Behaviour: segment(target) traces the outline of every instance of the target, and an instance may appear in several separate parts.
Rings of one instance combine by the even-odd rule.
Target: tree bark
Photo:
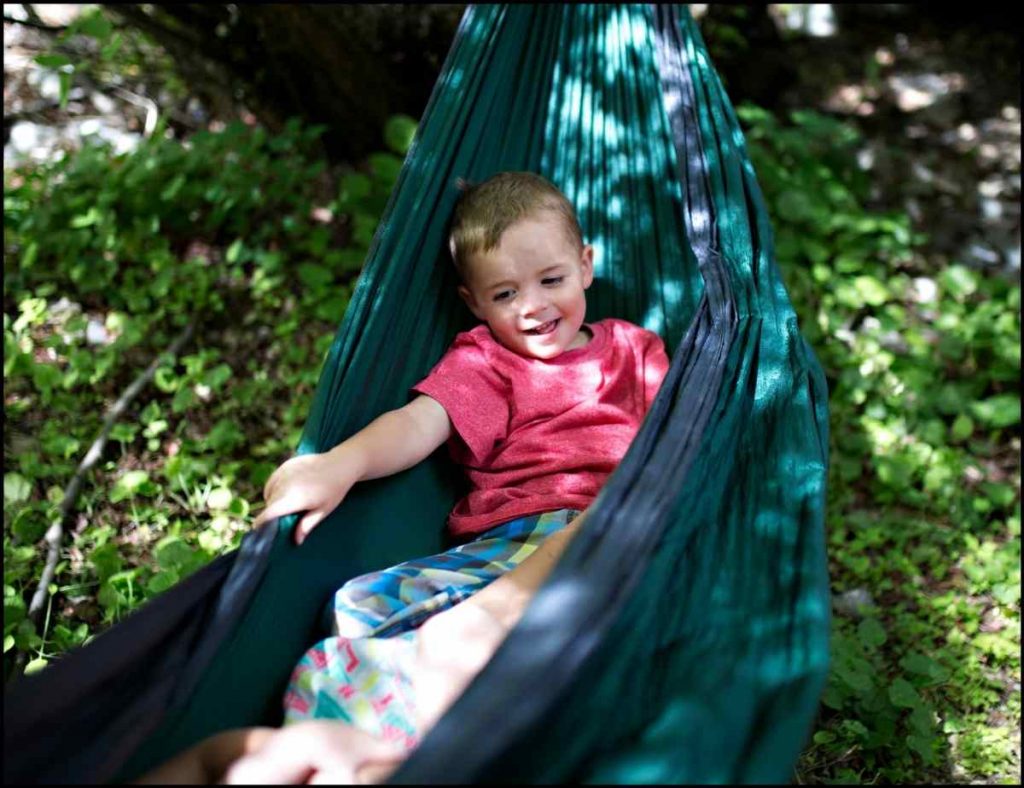
[[[388,116],[401,113],[420,118],[455,33],[464,5],[412,5],[378,4],[336,5],[264,4],[113,5],[104,6],[115,16],[145,33],[169,51],[185,81],[220,107],[244,105],[272,130],[279,129],[292,116],[327,126],[323,139],[328,159],[353,162],[383,146],[382,131]]]

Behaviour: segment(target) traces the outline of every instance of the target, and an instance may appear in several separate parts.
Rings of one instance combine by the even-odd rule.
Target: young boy
[[[352,579],[335,595],[333,636],[311,648],[296,667],[285,701],[287,722],[310,726],[309,720],[328,717],[349,722],[362,731],[337,733],[339,746],[357,745],[363,734],[397,744],[399,752],[411,749],[497,649],[579,525],[580,517],[626,452],[666,373],[669,361],[658,335],[619,319],[585,324],[586,292],[593,280],[593,248],[585,243],[572,205],[553,184],[533,173],[504,172],[464,190],[454,214],[449,245],[461,282],[457,291],[481,324],[462,334],[425,379],[412,388],[417,395],[407,406],[386,413],[331,451],[289,459],[274,472],[263,489],[267,505],[253,525],[295,512],[305,512],[293,532],[298,545],[335,509],[355,483],[399,472],[420,462],[447,441],[452,458],[465,468],[471,489],[449,515],[449,532],[460,544],[448,552]],[[264,752],[264,767],[274,760],[263,738],[237,734],[217,751]],[[307,758],[280,745],[281,757]],[[235,779],[248,761],[243,760],[228,778]],[[386,772],[402,758],[392,754]]]

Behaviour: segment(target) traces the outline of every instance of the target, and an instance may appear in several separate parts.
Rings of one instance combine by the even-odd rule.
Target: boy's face
[[[467,267],[465,284],[459,287],[459,293],[477,318],[487,323],[496,339],[507,348],[525,357],[551,359],[568,349],[585,345],[589,338],[581,330],[586,308],[585,291],[593,281],[593,248],[587,245],[580,249],[572,242],[560,216],[551,211],[542,211],[518,221],[503,232],[497,248],[473,255]]]

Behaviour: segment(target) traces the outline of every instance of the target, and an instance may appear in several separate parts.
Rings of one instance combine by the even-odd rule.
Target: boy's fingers
[[[310,532],[323,520],[326,514],[323,510],[314,510],[303,517],[296,527],[295,532],[296,543],[301,545]]]
[[[298,507],[293,504],[292,497],[287,495],[278,498],[269,500],[266,506],[253,523],[255,528],[270,520],[290,513],[294,511],[298,511]]]
[[[279,478],[279,474],[275,471],[267,481],[264,486],[263,495],[264,500],[271,501],[274,496],[274,493],[278,485]]]

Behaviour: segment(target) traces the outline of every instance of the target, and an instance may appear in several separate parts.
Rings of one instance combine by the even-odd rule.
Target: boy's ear
[[[458,293],[472,313],[478,319],[483,320],[477,306],[476,301],[471,291],[464,285],[459,285],[457,289]]]
[[[583,247],[580,259],[583,279],[583,285],[584,289],[588,289],[592,284],[594,275],[593,270],[593,260],[594,250],[592,245],[587,244]]]

